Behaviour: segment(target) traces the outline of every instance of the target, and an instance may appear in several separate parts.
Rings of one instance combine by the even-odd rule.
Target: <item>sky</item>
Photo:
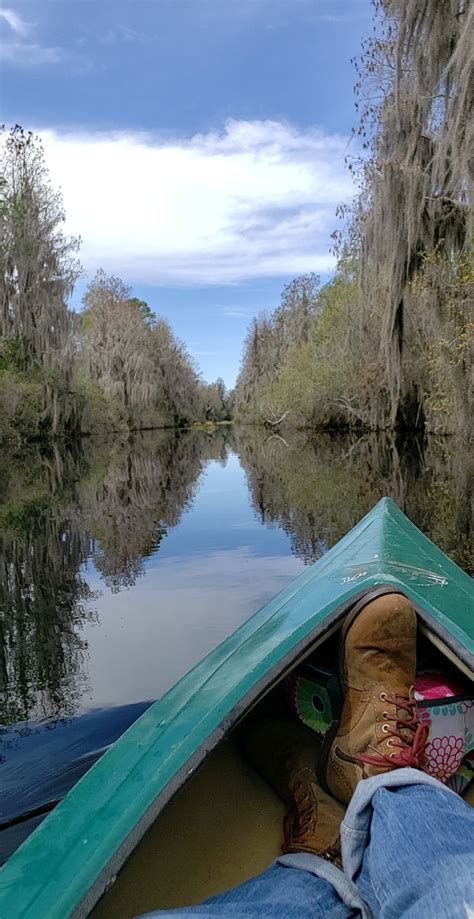
[[[355,73],[351,59],[359,53],[361,40],[371,32],[372,10],[370,0],[38,0],[8,1],[0,10],[0,120],[8,125],[16,123],[41,135],[53,186],[62,188],[68,233],[82,237],[81,260],[86,274],[74,293],[73,306],[79,308],[85,285],[99,267],[122,278],[158,314],[167,318],[210,382],[220,375],[229,387],[234,384],[246,331],[254,314],[277,307],[283,287],[299,274],[315,270],[326,281],[334,267],[330,235],[338,225],[335,208],[355,194],[344,160],[355,150],[350,132],[356,121],[353,92]]]

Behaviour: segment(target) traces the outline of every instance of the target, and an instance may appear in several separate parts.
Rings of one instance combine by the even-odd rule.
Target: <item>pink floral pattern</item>
[[[463,758],[464,752],[464,739],[458,736],[450,735],[451,736],[434,737],[427,749],[427,757],[428,771],[442,782],[446,783],[451,776],[456,772]]]
[[[431,725],[431,714],[429,710],[422,705],[422,703],[418,703],[418,709],[420,720],[423,724]]]

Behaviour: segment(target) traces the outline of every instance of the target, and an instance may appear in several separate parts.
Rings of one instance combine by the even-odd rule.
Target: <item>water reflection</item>
[[[177,525],[183,511],[192,501],[199,475],[208,460],[219,458],[225,462],[227,451],[225,435],[217,433],[212,438],[197,431],[189,431],[181,435],[163,431],[156,433],[148,433],[126,445],[118,445],[110,456],[109,448],[101,463],[97,463],[97,454],[88,455],[89,465],[93,474],[79,486],[77,512],[81,519],[82,527],[90,534],[90,555],[108,587],[114,592],[134,585],[137,578],[143,574],[144,560],[157,552],[168,529]]]
[[[0,475],[2,490],[0,510],[0,657],[1,721],[8,724],[27,718],[32,711],[50,717],[68,714],[73,708],[84,678],[82,664],[85,647],[78,625],[94,613],[85,605],[91,598],[90,588],[79,574],[80,565],[87,556],[88,540],[76,514],[70,513],[71,483],[81,472],[81,462],[71,454],[61,457],[57,451],[45,457],[33,452],[21,461],[5,456]]]
[[[418,527],[462,567],[472,571],[472,460],[467,447],[446,439],[416,439],[413,434],[409,441],[398,441],[389,435],[354,438],[319,435],[316,440],[304,434],[257,436],[252,428],[241,428],[238,433],[237,448],[246,473],[253,505],[262,523],[281,526],[291,537],[293,551],[307,563],[314,561],[346,533],[384,495],[390,496]]]
[[[87,684],[83,661],[88,649],[82,633],[84,624],[97,616],[91,601],[94,597],[82,567],[89,558],[113,593],[132,586],[143,571],[144,559],[157,552],[167,528],[176,526],[185,507],[191,503],[200,472],[211,457],[225,460],[227,446],[224,436],[207,437],[193,431],[181,436],[166,431],[131,442],[98,445],[88,440],[74,450],[43,452],[35,448],[23,457],[2,455],[0,509],[0,661],[1,723],[8,724],[34,717],[60,718],[72,713]]]
[[[17,823],[17,817],[60,797],[140,711],[253,612],[348,531],[382,495],[389,495],[428,536],[465,568],[472,568],[469,458],[467,449],[448,441],[398,443],[388,437],[345,438],[322,436],[312,439],[300,433],[278,436],[248,428],[209,431],[150,432],[132,440],[98,443],[88,439],[74,449],[43,451],[33,447],[27,455],[4,454],[0,461],[0,718],[4,726],[1,769],[8,780],[8,800],[1,801],[0,820],[9,824],[0,835],[0,859],[7,856],[41,817]]]
[[[393,439],[372,437],[355,440],[319,436],[315,441],[297,433],[290,437],[270,436],[247,427],[231,433],[224,429],[208,434],[199,431],[150,433],[132,441],[97,444],[87,440],[76,450],[42,452],[38,449],[20,457],[4,456],[1,472],[0,515],[0,676],[2,696],[1,722],[8,724],[35,716],[64,717],[74,710],[76,698],[85,689],[84,660],[88,648],[82,632],[84,623],[94,619],[93,593],[83,565],[89,560],[112,593],[133,586],[144,571],[146,559],[157,555],[166,532],[177,525],[185,508],[190,508],[200,474],[210,459],[218,459],[225,465],[229,450],[235,450],[246,473],[252,504],[262,524],[280,527],[290,536],[293,552],[306,563],[314,561],[355,524],[383,494],[389,494],[426,534],[465,568],[472,567],[469,458],[449,441],[396,444]],[[235,543],[231,535],[236,509],[229,507],[228,537],[222,548]]]
[[[397,443],[392,439],[373,436],[356,440],[320,436],[315,441],[300,433],[282,438],[249,428],[223,429],[208,434],[195,430],[179,435],[173,432],[151,432],[132,441],[99,444],[88,440],[75,450],[43,452],[32,449],[26,457],[3,455],[0,500],[0,658],[1,720],[5,725],[35,717],[59,718],[73,713],[78,698],[87,688],[85,660],[93,631],[84,627],[98,616],[93,601],[97,585],[86,568],[90,564],[113,594],[134,586],[144,572],[147,559],[158,556],[164,535],[177,526],[184,510],[191,507],[199,476],[211,459],[225,465],[230,451],[236,451],[247,478],[251,502],[262,525],[280,527],[290,538],[293,552],[306,563],[313,562],[353,526],[383,494],[389,494],[426,534],[465,568],[471,568],[471,480],[467,453],[450,441]],[[218,548],[254,548],[264,539],[257,529],[238,544],[233,531],[239,511],[229,491],[219,503],[205,508],[211,523],[221,513]],[[173,573],[166,590],[173,591]]]

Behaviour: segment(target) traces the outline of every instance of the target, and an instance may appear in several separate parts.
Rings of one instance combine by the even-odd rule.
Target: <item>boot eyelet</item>
[[[389,725],[387,724],[383,724],[381,728],[381,731],[384,733],[388,733],[390,729]]]
[[[383,712],[382,717],[384,719],[388,719],[390,717],[388,712]]]
[[[383,701],[387,701],[388,698],[387,693],[383,692],[381,692],[379,696],[380,700]]]

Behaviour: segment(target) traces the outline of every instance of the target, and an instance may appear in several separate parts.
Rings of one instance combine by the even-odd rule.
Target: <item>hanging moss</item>
[[[472,51],[474,28],[474,4],[454,0],[380,0],[376,5],[379,15],[380,30],[378,36],[366,44],[359,67],[361,77],[359,92],[371,97],[362,112],[360,132],[370,147],[370,157],[361,170],[362,192],[355,216],[361,240],[361,289],[363,298],[383,297],[385,303],[380,345],[386,362],[386,380],[390,398],[390,421],[395,424],[402,409],[401,401],[414,400],[414,393],[404,393],[404,359],[407,313],[412,307],[411,285],[423,265],[423,253],[435,251],[446,258],[446,280],[449,285],[449,264],[456,255],[467,252],[472,244],[472,196],[474,176],[474,58]],[[380,102],[374,105],[373,92],[381,96]]]

